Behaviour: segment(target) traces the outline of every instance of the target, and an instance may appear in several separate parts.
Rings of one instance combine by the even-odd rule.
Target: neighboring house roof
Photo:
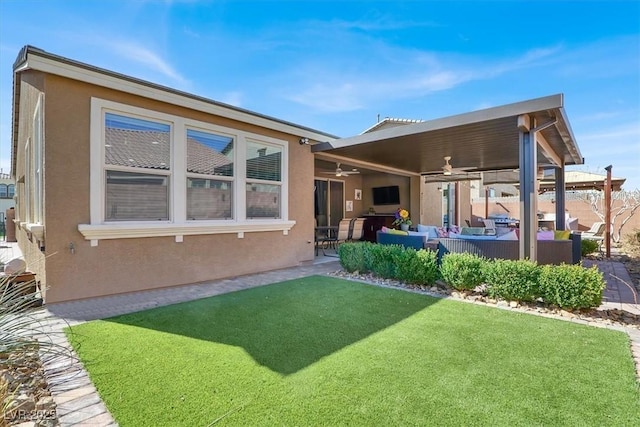
[[[565,187],[567,190],[580,189],[603,189],[606,175],[592,173],[579,171],[565,171]],[[519,187],[519,172],[515,171],[489,171],[483,173],[483,185],[512,184]],[[546,169],[538,187],[544,191],[555,190],[555,171]],[[612,177],[612,190],[619,191],[627,178],[620,178]]]
[[[224,170],[224,175],[228,174],[228,169],[233,167],[233,159],[228,157],[223,154],[204,145],[191,138],[187,138],[187,171],[189,172],[212,175],[220,173]]]
[[[330,141],[339,137],[318,130],[213,100],[104,69],[47,52],[41,49],[27,45],[22,48],[13,64],[14,76],[14,81],[12,129],[12,151],[16,151],[19,119],[20,81],[19,74],[24,71],[35,70],[66,77],[71,79],[109,88],[160,101],[259,126],[306,138],[313,141]],[[12,174],[16,169],[15,156],[12,156]]]
[[[144,131],[106,127],[106,135],[105,160],[107,164],[113,165],[166,170],[170,169],[170,145],[169,136],[166,132]],[[209,148],[192,138],[187,138],[187,171],[202,174],[214,174],[226,166],[232,164],[232,160],[215,150]]]
[[[385,118],[362,132],[362,134],[384,129],[405,125],[414,123],[418,123],[423,122],[423,120],[403,119],[397,118],[393,118],[385,117]]]
[[[606,175],[579,171],[565,171],[565,189],[603,189]],[[550,180],[549,180],[545,173],[545,178],[540,183],[540,189],[549,190],[555,190],[555,181],[552,176]],[[615,191],[620,191],[622,186],[626,180],[626,178],[620,178],[612,177],[612,189]]]

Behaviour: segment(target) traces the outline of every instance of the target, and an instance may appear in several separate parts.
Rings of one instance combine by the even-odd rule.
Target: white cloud
[[[303,105],[312,107],[323,112],[355,111],[373,103],[422,97],[431,93],[451,89],[471,81],[495,78],[500,75],[527,67],[537,66],[538,62],[558,52],[558,48],[532,50],[521,56],[504,61],[477,63],[479,58],[453,58],[428,52],[400,50],[388,51],[360,67],[353,67],[348,61],[341,64],[338,60],[321,62],[315,60],[311,63],[299,66],[299,75],[307,74],[310,78],[300,78],[299,87],[282,91],[288,99]]]
[[[633,140],[640,141],[640,123],[633,123],[620,127],[600,130],[599,132],[592,132],[580,136],[579,141],[594,141],[600,143],[612,140],[619,141],[620,139],[629,140],[629,139]],[[603,147],[608,149],[609,147]]]
[[[371,15],[362,19],[350,21],[348,20],[335,20],[321,24],[331,27],[335,30],[351,30],[372,31],[394,31],[413,28],[432,27],[436,27],[441,26],[435,22],[431,21],[399,20],[390,18],[384,15],[371,16]]]
[[[601,112],[596,112],[592,114],[586,115],[573,120],[573,122],[589,122],[606,120],[611,119],[618,117],[624,116],[626,112],[618,111],[599,111]]]
[[[116,54],[141,64],[168,77],[181,85],[185,85],[188,81],[181,75],[165,60],[158,54],[145,47],[141,46],[134,42],[126,41],[115,41],[117,42],[109,41],[104,44]]]

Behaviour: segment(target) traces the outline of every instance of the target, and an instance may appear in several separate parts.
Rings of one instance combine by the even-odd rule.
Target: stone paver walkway
[[[81,425],[86,426],[110,426],[117,425],[111,416],[63,333],[62,329],[85,321],[104,318],[166,305],[193,300],[316,274],[326,274],[340,269],[336,257],[321,257],[316,259],[316,263],[297,267],[203,283],[78,301],[48,305],[44,314],[46,318],[46,330],[51,338],[68,352],[68,357],[59,357],[43,360],[57,410],[61,426]],[[596,265],[604,274],[607,286],[604,296],[603,309],[617,308],[640,315],[640,305],[628,273],[622,263],[608,260],[598,261],[585,260],[584,266]],[[636,362],[636,367],[640,370],[640,331],[630,328],[624,328],[631,338],[633,355]]]
[[[603,294],[603,303],[601,308],[612,309],[614,308],[627,311],[636,314],[640,314],[640,299],[630,276],[623,263],[617,261],[607,260],[597,260],[583,260],[584,267],[589,267],[596,265],[600,271],[604,273],[604,278],[607,283],[607,287]]]

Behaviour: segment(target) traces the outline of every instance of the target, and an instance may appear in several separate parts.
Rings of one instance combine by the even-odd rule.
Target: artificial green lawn
[[[206,426],[218,420],[217,425],[453,425],[570,425],[574,426],[633,425],[640,419],[640,396],[626,333],[613,331],[406,292],[327,277],[316,276],[78,325],[67,332],[101,395],[120,426]]]

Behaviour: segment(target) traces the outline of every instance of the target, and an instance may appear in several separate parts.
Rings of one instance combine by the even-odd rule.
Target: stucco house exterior
[[[50,303],[191,283],[297,265],[313,259],[313,180],[314,158],[308,145],[300,144],[300,139],[329,140],[335,137],[314,130],[93,67],[28,46],[21,50],[14,66],[14,89],[12,170],[17,182],[16,236],[29,268],[46,287],[46,301]]]
[[[26,45],[14,63],[12,150],[12,177],[16,184],[16,236],[27,265],[44,287],[46,304],[182,285],[305,264],[314,261],[314,225],[370,213],[391,213],[400,206],[409,210],[415,222],[440,225],[445,214],[460,225],[472,215],[469,183],[425,178],[441,174],[443,158],[453,156],[453,165],[472,165],[474,171],[520,168],[522,226],[520,256],[536,259],[535,238],[531,213],[536,211],[535,188],[530,185],[540,165],[557,168],[556,178],[563,176],[565,165],[583,163],[564,111],[562,94],[429,121],[384,120],[358,136],[344,138],[72,60]],[[374,205],[373,189],[386,186],[398,187],[397,204]],[[448,206],[443,204],[444,184],[448,185]],[[321,197],[323,212],[319,212],[319,189],[324,189]],[[558,212],[564,212],[564,203],[557,203]],[[565,191],[561,181],[556,190]]]

